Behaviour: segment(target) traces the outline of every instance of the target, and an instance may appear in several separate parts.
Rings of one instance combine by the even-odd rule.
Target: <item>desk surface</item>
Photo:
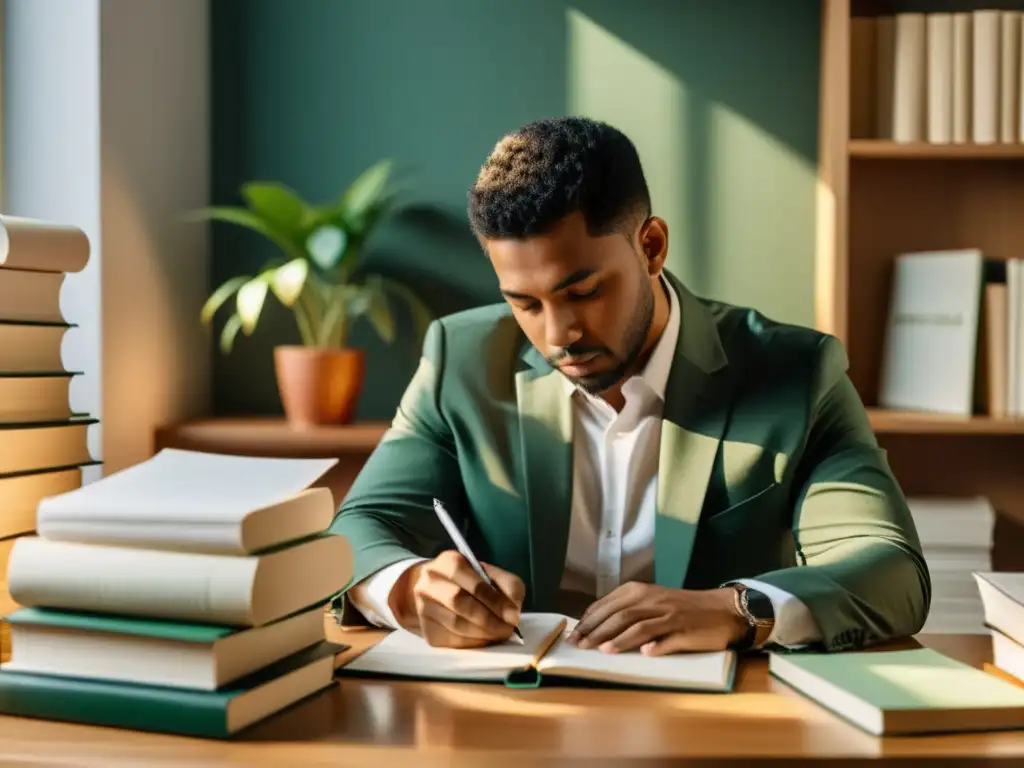
[[[387,766],[568,764],[609,765],[642,758],[659,763],[681,758],[704,758],[709,762],[732,758],[783,757],[786,765],[840,758],[843,765],[911,756],[960,757],[956,765],[970,765],[997,759],[1024,758],[1024,731],[877,739],[838,719],[770,677],[764,659],[744,660],[734,694],[682,694],[576,688],[517,690],[486,684],[461,684],[342,679],[339,684],[267,720],[232,741],[214,741],[0,716],[0,763],[56,765],[302,765],[383,765]],[[919,638],[922,643],[978,666],[990,658],[988,636],[932,636]],[[373,630],[343,632],[328,622],[330,637],[352,645],[353,651],[339,657],[338,665],[381,635]]]

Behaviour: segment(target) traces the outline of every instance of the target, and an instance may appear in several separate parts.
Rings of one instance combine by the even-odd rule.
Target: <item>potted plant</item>
[[[276,346],[274,350],[275,372],[279,394],[289,423],[300,427],[351,422],[364,385],[365,351],[349,346],[349,334],[354,323],[364,317],[386,343],[392,343],[397,335],[393,301],[403,301],[410,309],[420,338],[432,316],[420,298],[406,285],[363,268],[365,246],[372,233],[396,209],[397,193],[388,186],[392,163],[385,159],[364,170],[337,199],[321,206],[310,203],[281,183],[253,181],[241,185],[243,207],[215,206],[197,211],[198,216],[250,228],[271,241],[283,252],[262,267],[257,274],[232,277],[215,289],[201,310],[201,322],[210,325],[216,312],[234,296],[234,309],[220,333],[220,351],[230,353],[239,332],[250,336],[256,328],[269,291],[294,314],[301,344]]]

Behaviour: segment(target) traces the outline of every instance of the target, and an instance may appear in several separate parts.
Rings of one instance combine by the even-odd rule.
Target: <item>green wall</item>
[[[754,306],[781,320],[811,325],[820,0],[576,0],[212,0],[213,104],[213,202],[236,203],[239,183],[256,178],[281,180],[311,199],[330,199],[367,164],[388,156],[413,173],[415,193],[434,212],[394,221],[377,239],[371,261],[388,274],[413,282],[438,314],[499,300],[493,274],[465,224],[465,191],[497,138],[530,119],[579,112],[614,122],[639,145],[659,214],[670,223],[670,266],[699,293]],[[291,318],[271,300],[255,336],[240,338],[229,357],[214,351],[214,412],[221,413],[278,413],[271,347],[297,339]],[[384,345],[364,326],[352,338],[368,350],[368,384],[358,417],[388,420],[413,370],[418,353],[405,335],[393,348]],[[211,283],[257,267],[273,251],[249,232],[214,225]]]

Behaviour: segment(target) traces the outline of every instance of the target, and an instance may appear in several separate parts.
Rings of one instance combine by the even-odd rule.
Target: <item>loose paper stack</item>
[[[8,617],[12,627],[12,659],[0,668],[0,713],[214,737],[225,737],[331,684],[337,647],[325,640],[324,607],[352,576],[352,551],[346,538],[325,533],[337,509],[329,489],[311,486],[337,460],[255,458],[166,449],[149,460],[72,491],[44,499],[38,509],[38,535],[18,539],[6,573],[11,594],[22,608]]]
[[[926,634],[986,634],[982,603],[973,575],[974,571],[991,571],[995,511],[990,502],[984,497],[910,497],[908,502],[920,540],[932,582],[932,597],[929,614],[922,632]]]

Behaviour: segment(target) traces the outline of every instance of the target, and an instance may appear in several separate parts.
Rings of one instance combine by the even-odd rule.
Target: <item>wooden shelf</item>
[[[853,139],[848,142],[848,155],[853,158],[933,159],[1024,159],[1024,144],[998,144],[982,145],[960,144],[939,145],[926,143],[904,144],[891,141],[868,139]]]
[[[897,411],[881,409],[868,409],[871,425],[877,434],[908,435],[977,435],[982,436],[1015,435],[1024,436],[1024,419],[997,418],[980,415],[974,415],[965,417],[926,413]]]

